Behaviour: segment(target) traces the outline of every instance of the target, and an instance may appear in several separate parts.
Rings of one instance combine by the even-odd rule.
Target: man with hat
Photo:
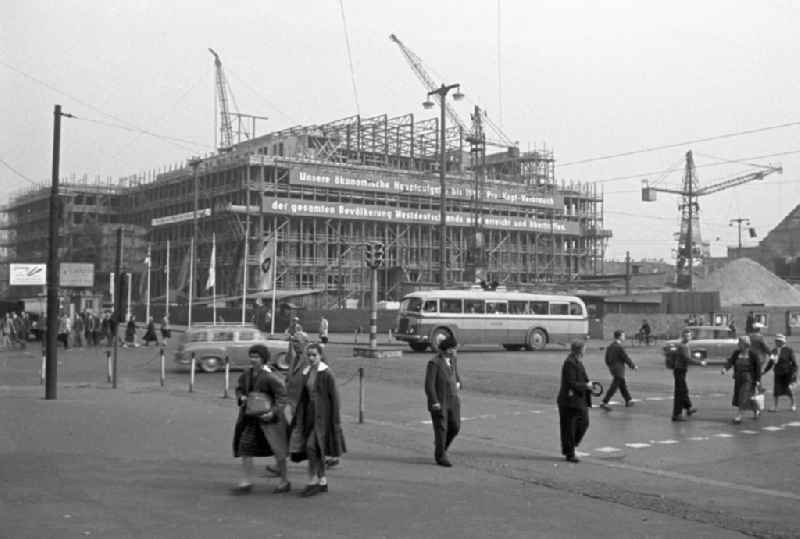
[[[451,467],[447,454],[447,450],[460,429],[460,401],[458,393],[460,386],[460,379],[457,366],[457,340],[452,336],[448,336],[437,344],[438,354],[428,362],[425,377],[425,392],[434,430],[435,460],[438,465],[445,467]]]
[[[684,409],[687,416],[691,416],[697,411],[692,405],[689,395],[689,391],[686,380],[688,366],[691,360],[688,344],[690,342],[692,334],[691,330],[687,328],[682,331],[681,336],[681,340],[674,354],[673,372],[674,382],[674,389],[672,422],[685,421],[683,415]]]
[[[774,407],[768,411],[772,412],[776,412],[778,407],[778,398],[783,395],[787,396],[790,401],[791,410],[796,412],[796,407],[793,396],[792,389],[792,384],[796,382],[797,378],[798,366],[794,350],[786,345],[786,337],[780,333],[775,336],[775,347],[764,370],[764,374],[774,367],[774,387],[773,391],[774,401]]]
[[[770,354],[770,350],[766,342],[762,332],[764,325],[760,322],[755,322],[753,325],[752,332],[750,335],[750,349],[755,353],[758,358],[760,367],[764,366]]]

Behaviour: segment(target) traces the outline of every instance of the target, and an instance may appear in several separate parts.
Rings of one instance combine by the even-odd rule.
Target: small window
[[[468,299],[464,301],[464,313],[485,314],[485,304],[483,300],[472,300]]]
[[[488,302],[487,300],[486,305],[487,314],[506,314],[508,309],[508,305],[503,302]]]
[[[251,341],[255,340],[255,332],[253,331],[240,331],[239,334],[239,340],[242,341]]]
[[[581,316],[584,314],[583,310],[580,304],[576,302],[570,302],[569,306],[570,314],[570,315]]]
[[[525,314],[528,309],[528,303],[524,301],[508,301],[508,312],[512,314]]]
[[[213,335],[213,341],[230,342],[234,341],[234,336],[232,331],[216,331]]]
[[[550,303],[550,315],[569,315],[569,303]]]
[[[187,339],[191,342],[205,342],[207,341],[207,337],[206,332],[194,332],[189,335],[189,339]]]
[[[440,302],[440,312],[445,313],[462,313],[462,299],[441,299]]]
[[[549,312],[549,303],[546,301],[530,301],[530,310],[533,314],[540,315],[547,315]]]
[[[429,313],[433,313],[437,312],[437,301],[435,300],[428,300],[424,302],[423,311]]]

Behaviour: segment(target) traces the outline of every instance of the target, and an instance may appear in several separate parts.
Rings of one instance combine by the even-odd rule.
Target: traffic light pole
[[[378,350],[377,341],[377,312],[378,290],[378,269],[384,264],[384,245],[380,242],[370,242],[365,245],[364,256],[364,261],[370,272],[371,283],[369,332],[369,347],[354,347],[354,355],[364,357],[376,359],[382,358],[401,357],[403,352],[399,350]]]
[[[371,268],[371,301],[370,328],[369,345],[370,349],[374,351],[377,350],[377,293],[378,291],[377,266]]]

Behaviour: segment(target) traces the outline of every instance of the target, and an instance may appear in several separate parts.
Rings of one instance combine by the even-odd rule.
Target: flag
[[[260,290],[271,290],[273,286],[275,266],[274,259],[276,246],[275,239],[274,237],[265,242],[259,257],[260,265]]]
[[[208,289],[215,288],[215,236],[212,240],[212,248],[210,257],[208,279],[207,278],[206,288]]]

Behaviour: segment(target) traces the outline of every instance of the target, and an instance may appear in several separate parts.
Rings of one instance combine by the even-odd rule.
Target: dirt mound
[[[704,278],[700,278],[695,281],[695,289],[699,291],[719,291],[721,305],[726,306],[749,304],[763,304],[767,306],[800,306],[800,291],[758,263],[748,258],[739,258],[716,270]]]

